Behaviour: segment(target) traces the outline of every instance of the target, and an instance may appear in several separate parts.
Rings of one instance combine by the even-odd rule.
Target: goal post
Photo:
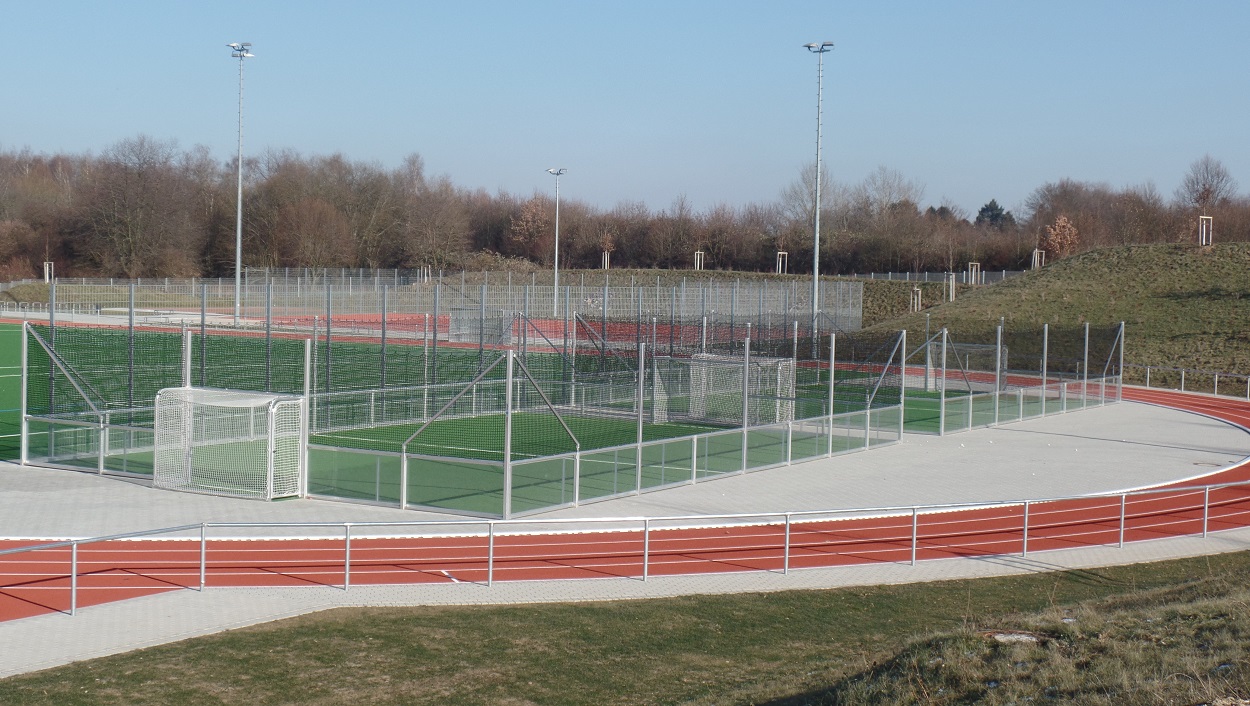
[[[268,500],[302,495],[305,477],[306,401],[303,397],[244,391],[197,388],[166,388],[157,393],[155,405],[155,457],[152,484],[158,488],[236,497]]]
[[[670,405],[672,397],[681,396],[687,398],[685,419],[723,425],[728,424],[754,426],[793,421],[796,390],[796,367],[793,359],[758,356],[749,357],[702,353],[686,358],[667,358],[668,375],[656,375],[657,381],[672,388],[664,391],[664,398]],[[674,412],[671,406],[667,411],[670,415]]]

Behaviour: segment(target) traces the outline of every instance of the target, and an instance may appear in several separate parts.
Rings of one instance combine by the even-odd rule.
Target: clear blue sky
[[[256,57],[245,66],[245,154],[288,148],[310,156],[335,153],[393,168],[409,153],[420,153],[431,174],[446,174],[459,186],[526,195],[553,187],[546,167],[567,167],[561,194],[609,209],[619,201],[642,201],[659,210],[684,193],[695,208],[772,201],[815,155],[816,58],[800,45],[827,40],[837,45],[825,60],[825,160],[836,181],[854,183],[882,164],[925,186],[924,204],[950,200],[972,212],[991,198],[1017,211],[1034,187],[1065,177],[1124,186],[1152,181],[1169,198],[1190,163],[1207,152],[1224,162],[1246,193],[1250,188],[1250,2],[1049,0],[1030,2],[848,2],[796,0],[373,2],[5,1],[0,14],[7,38],[0,148],[94,153],[138,133],[209,148],[224,162],[235,154],[237,65],[225,43],[250,40]]]

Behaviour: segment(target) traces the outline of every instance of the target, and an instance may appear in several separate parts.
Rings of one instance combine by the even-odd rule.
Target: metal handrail
[[[77,612],[78,549],[80,545],[113,540],[123,540],[195,530],[199,530],[199,590],[203,591],[207,582],[207,545],[209,528],[342,528],[344,544],[344,591],[351,586],[351,543],[353,527],[415,527],[484,526],[487,539],[487,586],[493,585],[495,564],[495,538],[502,535],[496,530],[498,525],[572,525],[641,524],[643,535],[642,581],[648,581],[650,572],[650,537],[654,524],[699,521],[753,520],[782,519],[785,527],[783,573],[788,575],[790,567],[790,533],[792,524],[807,517],[852,514],[858,517],[891,516],[911,516],[910,565],[916,565],[919,540],[919,515],[982,508],[1023,506],[1021,537],[1021,555],[1028,556],[1029,510],[1039,504],[1073,500],[1120,498],[1119,546],[1124,547],[1127,497],[1143,495],[1203,493],[1203,516],[1201,536],[1207,537],[1211,490],[1250,485],[1250,480],[1224,483],[1174,487],[1167,486],[1129,490],[1118,492],[1060,496],[1031,499],[813,510],[702,515],[632,516],[600,518],[496,519],[336,522],[209,522],[84,538],[62,540],[0,551],[0,556],[70,547],[70,616]]]

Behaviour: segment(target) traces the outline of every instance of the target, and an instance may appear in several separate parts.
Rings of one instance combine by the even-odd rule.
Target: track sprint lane
[[[640,577],[750,571],[769,571],[960,557],[978,557],[1132,542],[1250,526],[1250,487],[1184,490],[1193,485],[1250,481],[1250,462],[1223,470],[1163,486],[1150,493],[1029,503],[1026,545],[1024,504],[862,517],[793,521],[789,527],[777,522],[676,528],[652,527],[648,540],[642,530],[516,534],[495,534],[493,546],[486,536],[365,537],[321,539],[210,539],[204,546],[203,582],[206,587],[345,586],[349,561],[351,586]],[[79,546],[77,560],[77,608],[175,590],[199,589],[201,582],[201,547],[198,539],[148,539],[100,541]],[[0,556],[0,621],[70,610],[72,552],[68,546]],[[1160,390],[1125,388],[1123,398],[1206,415],[1250,429],[1250,402]],[[36,544],[28,541],[0,540],[0,550]]]

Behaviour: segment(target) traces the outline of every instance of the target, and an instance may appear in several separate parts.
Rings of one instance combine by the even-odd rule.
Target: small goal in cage
[[[751,357],[747,367],[743,357],[712,354],[696,354],[688,358],[656,358],[653,363],[652,421],[667,422],[670,418],[721,425],[760,425],[791,421],[794,417],[796,363],[791,358]],[[743,371],[748,369],[747,404],[743,405]]]
[[[303,495],[305,479],[306,406],[303,398],[257,392],[186,387],[162,389],[155,398],[155,456],[153,486],[166,489],[266,500]]]

